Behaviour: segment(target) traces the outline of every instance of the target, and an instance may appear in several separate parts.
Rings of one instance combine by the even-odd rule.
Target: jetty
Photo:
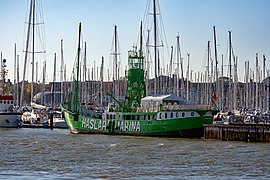
[[[214,139],[226,141],[236,141],[257,142],[270,142],[270,123],[246,123],[242,124],[238,123],[234,123],[230,124],[210,124],[204,125],[204,135],[205,139]]]

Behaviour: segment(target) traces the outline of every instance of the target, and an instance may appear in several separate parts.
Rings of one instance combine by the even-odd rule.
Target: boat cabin
[[[4,112],[11,111],[13,110],[14,100],[13,96],[9,95],[8,96],[4,96],[0,95],[0,111]]]
[[[149,96],[142,98],[141,102],[141,106],[139,110],[139,111],[143,110],[144,112],[145,110],[152,111],[161,111],[165,108],[175,109],[179,107],[181,105],[187,105],[188,103],[188,102],[182,99],[182,98],[172,94],[168,94],[170,95],[151,96]]]

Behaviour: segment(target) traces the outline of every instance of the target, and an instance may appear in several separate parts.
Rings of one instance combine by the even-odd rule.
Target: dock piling
[[[53,113],[51,111],[50,116],[50,129],[53,130]]]

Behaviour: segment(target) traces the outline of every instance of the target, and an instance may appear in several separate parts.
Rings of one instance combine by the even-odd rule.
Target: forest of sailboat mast
[[[191,65],[193,52],[187,52],[187,64],[182,63],[184,58],[181,52],[179,33],[176,37],[175,53],[172,45],[169,63],[162,67],[160,61],[160,52],[161,42],[158,42],[158,32],[154,31],[154,45],[151,44],[149,37],[149,30],[147,30],[145,58],[146,72],[146,89],[147,95],[174,94],[196,104],[206,104],[213,102],[222,111],[231,111],[243,109],[260,109],[266,111],[270,111],[270,72],[269,67],[266,67],[266,56],[262,55],[256,54],[254,60],[256,67],[252,69],[250,66],[250,61],[245,61],[245,67],[244,82],[239,81],[238,69],[244,67],[239,67],[238,58],[234,53],[235,52],[232,45],[232,32],[228,31],[228,40],[229,44],[228,59],[225,59],[223,54],[217,51],[216,36],[216,27],[213,25],[213,38],[214,50],[211,49],[211,40],[207,44],[207,59],[205,62],[205,67],[199,72],[194,72]],[[27,41],[25,45],[25,50],[23,80],[19,83],[19,58],[16,54],[16,45],[14,56],[14,86],[13,90],[16,95],[16,101],[20,106],[32,102],[34,95],[39,92],[51,91],[51,83],[55,91],[61,92],[61,102],[63,102],[68,95],[66,90],[74,88],[71,84],[72,79],[67,80],[66,69],[64,62],[64,55],[63,40],[61,40],[61,63],[60,82],[56,82],[56,78],[49,84],[45,85],[46,67],[46,61],[44,61],[43,68],[43,78],[41,83],[34,79],[34,75],[38,76],[38,69],[34,70],[35,60],[36,53],[44,53],[45,49],[35,49],[34,39],[36,36],[36,26],[44,26],[43,20],[38,23],[34,16],[35,10],[34,1],[30,1],[30,7],[27,25]],[[87,69],[86,42],[84,43],[83,54],[81,62],[81,78],[79,84],[80,93],[79,98],[96,106],[106,105],[110,100],[107,94],[111,94],[118,100],[124,99],[126,86],[126,79],[120,75],[122,65],[120,60],[119,41],[117,27],[115,24],[113,31],[112,55],[113,67],[107,70],[108,77],[104,78],[104,70],[103,63],[110,61],[101,57],[102,62],[99,67],[95,64]],[[27,57],[31,55],[32,59],[32,70],[31,91],[27,91],[28,83],[25,79]],[[154,0],[153,13],[148,13],[154,16],[154,26],[158,25],[157,24],[158,18],[161,14],[160,9],[156,9],[156,1]],[[151,72],[151,61],[149,53],[151,46],[154,46],[154,72]],[[29,36],[32,36],[32,45],[29,40]],[[186,74],[184,71],[184,66],[186,66]],[[212,54],[214,54],[214,61],[212,55]],[[100,63],[100,60],[95,61]],[[112,78],[109,77],[112,73]],[[158,28],[154,27],[154,30]]]

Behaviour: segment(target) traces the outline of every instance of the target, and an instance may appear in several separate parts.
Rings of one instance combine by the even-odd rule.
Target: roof
[[[177,96],[173,94],[168,94],[166,95],[159,95],[151,96],[147,96],[141,99],[141,103],[144,104],[154,102],[163,103],[165,101],[170,101],[179,102],[177,103],[181,105],[194,104],[193,102],[184,100],[182,97]]]
[[[33,108],[42,109],[46,109],[46,106],[41,105],[33,102],[31,102],[31,107]]]
[[[0,100],[14,100],[13,96],[11,95],[4,96],[0,95]]]
[[[144,102],[153,101],[151,102],[162,101],[177,101],[181,102],[179,101],[184,101],[182,98],[172,94],[167,94],[169,95],[163,95],[151,96],[147,96],[141,99],[143,100],[140,101]]]

